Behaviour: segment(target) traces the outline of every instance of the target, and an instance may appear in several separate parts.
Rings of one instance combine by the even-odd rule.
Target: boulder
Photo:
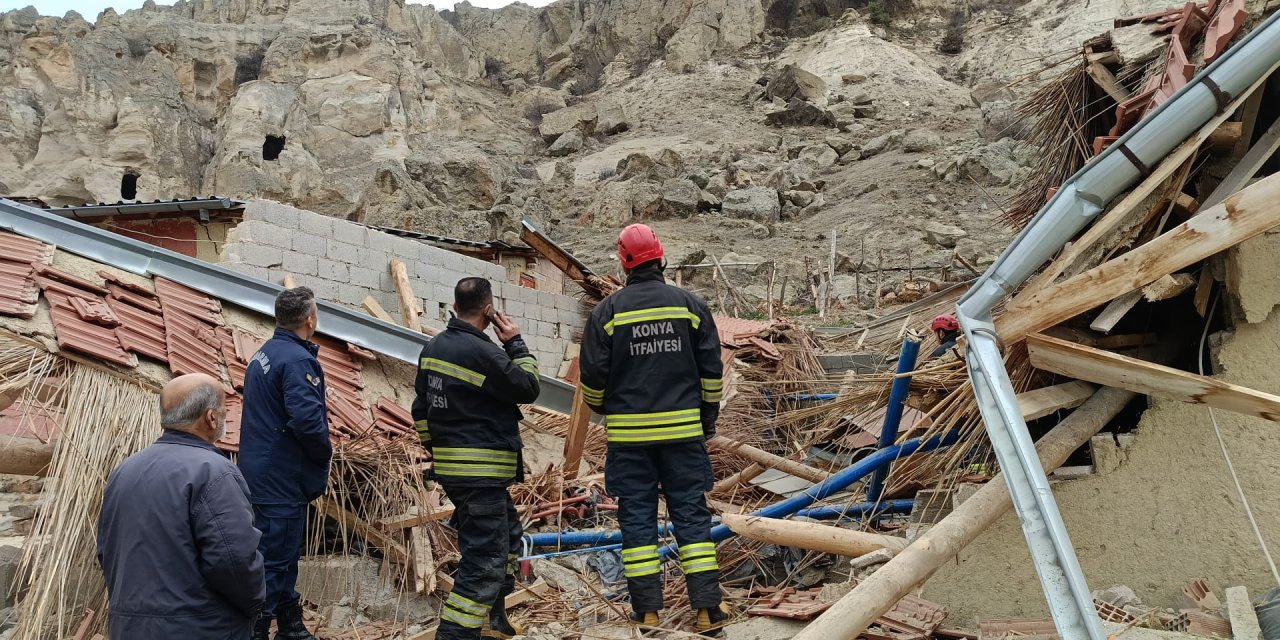
[[[799,99],[818,104],[825,104],[828,89],[825,81],[818,76],[802,69],[795,65],[787,65],[770,80],[765,90],[765,95],[769,98],[777,98],[789,102],[794,99]]]
[[[630,122],[626,111],[621,103],[611,101],[598,105],[598,119],[596,125],[596,131],[605,135],[613,135],[624,132],[630,129]]]
[[[850,73],[841,75],[842,82],[847,85],[855,84],[859,84],[867,80],[867,76],[859,73]]]
[[[768,187],[750,187],[729,192],[724,198],[721,209],[722,213],[729,217],[753,220],[764,223],[776,222],[780,219],[781,207],[777,191]]]
[[[961,228],[934,221],[925,226],[926,241],[931,244],[943,248],[950,249],[955,248],[958,242],[968,236],[967,232]]]
[[[802,191],[795,190],[782,193],[783,198],[787,201],[801,208],[806,207],[814,201],[817,195],[814,191]]]
[[[862,146],[861,155],[864,158],[875,156],[900,144],[906,135],[906,132],[902,130],[893,130],[883,135],[870,139]]]
[[[832,136],[825,139],[826,144],[836,151],[839,156],[843,156],[853,150],[856,145],[849,139],[841,137]]]
[[[904,151],[915,153],[932,151],[942,145],[941,137],[936,133],[930,130],[924,129],[917,129],[912,131],[902,139],[902,143]]]
[[[825,143],[806,147],[799,155],[798,161],[812,164],[819,168],[827,168],[835,165],[839,158],[839,154],[831,147]]]
[[[587,105],[576,105],[548,113],[542,116],[539,132],[545,142],[550,143],[556,140],[569,131],[577,129],[585,136],[589,136],[594,133],[598,119],[598,115],[594,107]]]
[[[719,211],[722,205],[722,199],[714,194],[702,189],[699,196],[698,209],[701,211]]]
[[[684,172],[684,163],[682,157],[676,152],[670,149],[665,149],[655,158],[643,153],[633,153],[620,160],[616,166],[616,175],[622,180],[628,180],[636,177],[660,182],[678,177]]]
[[[579,151],[583,148],[584,140],[582,132],[577,129],[571,129],[558,137],[555,141],[547,150],[547,154],[553,157],[561,157],[573,154]]]
[[[836,116],[831,112],[813,103],[793,98],[783,109],[766,114],[766,122],[773,126],[825,126],[834,127],[838,126]]]
[[[671,216],[683,218],[690,217],[699,211],[703,191],[693,182],[686,179],[671,179],[663,182],[661,189],[665,212]]]
[[[1009,87],[1007,83],[995,81],[988,81],[977,84],[971,91],[970,96],[974,105],[979,107],[986,103],[996,101],[1013,102],[1017,102],[1017,96]]]

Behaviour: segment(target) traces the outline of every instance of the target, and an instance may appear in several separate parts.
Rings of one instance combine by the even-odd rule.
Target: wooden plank
[[[1070,409],[1080,406],[1097,391],[1095,386],[1085,382],[1074,381],[1066,383],[1038,389],[1018,394],[1017,399],[1024,419],[1029,421],[1049,415],[1059,410]]]
[[[738,472],[718,482],[714,485],[711,493],[715,494],[730,490],[763,474],[767,470],[764,466],[754,462]]]
[[[363,309],[368,313],[378,319],[393,324],[397,324],[393,318],[384,309],[373,296],[367,296],[362,302]]]
[[[96,612],[91,609],[86,609],[85,613],[72,640],[89,640],[88,634],[96,619]]]
[[[1118,82],[1114,74],[1104,65],[1098,62],[1090,62],[1086,69],[1089,76],[1118,103],[1122,103],[1128,100],[1131,96],[1131,92]]]
[[[814,483],[820,483],[828,479],[831,474],[798,462],[786,459],[749,445],[741,443],[723,436],[716,436],[708,441],[709,445],[715,446],[723,450],[749,459],[757,463]]]
[[[1178,296],[1196,285],[1196,280],[1190,273],[1178,273],[1164,276],[1142,290],[1142,296],[1149,302],[1157,302],[1173,298]]]
[[[579,472],[583,448],[585,444],[590,418],[592,411],[584,401],[582,385],[575,385],[574,398],[572,402],[573,409],[569,419],[568,430],[564,445],[563,452],[564,461],[562,469],[565,479],[575,479]]]
[[[1206,265],[1201,271],[1194,298],[1194,305],[1198,313],[1201,317],[1205,316],[1207,312],[1214,281],[1211,271]]]
[[[1114,300],[1091,322],[1090,329],[1104,333],[1109,333],[1136,305],[1142,298],[1143,290],[1136,290],[1125,294]]]
[[[1217,204],[1233,193],[1244,187],[1280,148],[1280,120],[1277,120],[1236,164],[1230,172],[1204,201],[1204,206],[1212,206]]]
[[[426,528],[420,526],[409,529],[409,545],[412,550],[413,562],[413,572],[417,592],[427,594],[435,592],[437,570],[430,538]]]
[[[371,525],[343,508],[327,497],[322,497],[313,503],[318,512],[338,522],[369,542],[382,550],[387,558],[402,566],[408,566],[410,562],[410,556],[404,545],[394,539],[385,532]]]
[[[1219,115],[1212,119],[1164,158],[1150,175],[1116,203],[1084,232],[1076,241],[1072,243],[1038,276],[1025,287],[1023,293],[1015,297],[1011,305],[1048,287],[1062,275],[1079,269],[1095,245],[1121,228],[1133,213],[1148,197],[1169,180],[1198,150],[1213,132],[1251,97],[1280,65],[1276,63],[1257,81],[1242,93]]]
[[[1039,369],[1103,385],[1195,404],[1200,404],[1275,421],[1280,421],[1280,397],[1238,385],[1117,354],[1100,350],[1037,334],[1027,337],[1031,364]]]
[[[382,531],[391,532],[420,526],[426,523],[448,519],[452,516],[455,510],[453,505],[447,504],[441,507],[434,509],[425,514],[419,514],[416,508],[404,514],[379,521],[378,526]]]
[[[517,585],[517,591],[507,596],[504,602],[504,606],[508,609],[530,602],[543,599],[551,590],[550,586],[539,578],[534,584],[527,587]]]
[[[1114,350],[1119,350],[1130,349],[1158,344],[1159,340],[1158,334],[1152,333],[1144,333],[1142,334],[1128,334],[1109,336],[1098,339],[1091,345],[1101,349]]]
[[[403,262],[398,259],[391,259],[389,266],[393,281],[399,300],[403,322],[405,326],[416,332],[421,332],[421,325],[417,313],[418,305],[407,274],[407,269]]]
[[[1009,306],[997,321],[997,333],[1009,345],[1033,333],[1055,325],[1128,292],[1150,284],[1162,276],[1184,268],[1280,225],[1280,173],[1269,177],[1228,198],[1225,202],[1205,210],[1150,242],[1066,281],[1033,293],[1019,304]]]
[[[825,524],[768,518],[755,516],[721,513],[721,521],[734,532],[748,538],[779,545],[850,557],[856,557],[887,548],[895,553],[907,547],[909,542],[904,538],[852,530]]]
[[[296,283],[292,274],[286,273],[283,278],[283,286],[287,289],[292,289],[297,287]]]

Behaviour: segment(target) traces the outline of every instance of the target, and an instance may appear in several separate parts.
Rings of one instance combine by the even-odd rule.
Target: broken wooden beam
[[[1087,73],[1096,83],[1100,87],[1118,103],[1123,103],[1131,97],[1131,92],[1125,88],[1105,65],[1099,62],[1090,62],[1085,69]]]
[[[421,325],[418,316],[418,305],[407,272],[407,268],[400,259],[391,259],[389,267],[400,304],[403,322],[405,326],[416,332],[421,332]]]
[[[408,542],[412,551],[413,571],[416,591],[420,593],[429,594],[434,592],[436,584],[436,564],[430,537],[425,527],[420,526],[409,529]]]
[[[814,483],[820,483],[830,478],[830,474],[810,466],[778,456],[752,446],[741,443],[723,436],[717,436],[708,440],[708,444],[715,446],[725,451],[751,460],[764,466],[778,470]]]
[[[856,557],[882,549],[888,549],[895,553],[907,548],[908,542],[903,538],[852,530],[824,524],[767,518],[755,516],[722,513],[721,522],[730,528],[733,532],[748,538],[778,545],[850,557]]]
[[[450,503],[440,507],[432,509],[421,515],[416,507],[401,515],[383,519],[378,522],[378,528],[384,531],[389,532],[417,527],[430,522],[444,520],[451,517],[456,509]]]
[[[1280,422],[1280,396],[1275,395],[1157,364],[1041,335],[1031,335],[1027,340],[1031,364],[1038,369],[1108,386],[1126,389],[1134,392],[1208,406]]]
[[[1126,293],[1150,284],[1162,276],[1184,268],[1280,225],[1280,173],[1264,179],[1232,196],[1222,203],[1206,210],[1147,243],[1068,280],[1037,291],[1021,302],[1011,304],[997,321],[997,332],[1006,343],[1012,344],[1033,333],[1067,320]]]
[[[754,462],[749,465],[738,472],[715,483],[711,493],[718,493],[730,490],[757,477],[766,471],[766,467]]]
[[[313,503],[319,513],[336,521],[370,543],[382,550],[385,556],[393,562],[402,566],[408,566],[411,561],[408,551],[404,545],[394,539],[385,532],[371,525],[339,505],[328,497],[321,497]]]
[[[959,552],[1012,507],[1012,500],[1003,477],[998,475],[941,521],[929,529],[891,560],[861,582],[830,609],[795,636],[793,640],[852,640],[947,562],[951,562]],[[1043,468],[1048,472],[1062,465],[1074,451],[1085,444],[1127,405],[1136,394],[1122,390],[1106,388],[1099,391],[1035,444]]]
[[[1171,299],[1180,295],[1196,285],[1196,280],[1190,273],[1177,273],[1163,276],[1159,279],[1142,290],[1142,297],[1149,302],[1156,302]]]
[[[377,319],[393,324],[397,324],[395,321],[376,300],[371,296],[366,296],[362,302],[362,306],[365,311]]]
[[[583,389],[580,384],[575,386],[571,412],[568,424],[568,429],[563,448],[563,456],[564,460],[562,470],[565,479],[575,479],[578,475],[592,411],[585,402]]]
[[[1204,200],[1204,204],[1208,206],[1216,205],[1227,197],[1245,186],[1280,148],[1280,121],[1277,121],[1254,143],[1228,174]]]
[[[43,477],[47,475],[52,459],[55,448],[55,444],[42,442],[34,438],[18,437],[5,437],[0,452],[0,473],[5,474]]]
[[[1114,328],[1137,304],[1143,297],[1143,290],[1136,290],[1125,294],[1110,302],[1089,325],[1090,329],[1103,333],[1110,333]]]
[[[1024,420],[1030,421],[1049,415],[1061,410],[1076,408],[1089,399],[1097,391],[1095,386],[1085,382],[1074,381],[1066,383],[1033,390],[1018,394],[1017,398]]]

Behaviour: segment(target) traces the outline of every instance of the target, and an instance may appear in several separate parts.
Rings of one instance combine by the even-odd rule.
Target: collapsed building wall
[[[1216,589],[1243,584],[1255,594],[1275,585],[1229,476],[1206,407],[1154,398],[1136,428],[1134,441],[1124,450],[1117,449],[1118,467],[1095,463],[1095,475],[1054,484],[1054,492],[1089,585],[1093,590],[1121,584],[1131,587],[1147,606],[1176,607],[1176,586],[1204,578]],[[956,619],[971,620],[975,617],[1043,617],[1049,614],[1016,513],[1010,511],[925,584],[924,597],[948,605]],[[1280,242],[1280,236],[1268,235],[1252,239],[1227,255],[1230,306],[1253,311],[1250,324],[1242,316],[1214,353],[1217,378],[1270,393],[1280,389],[1280,314],[1273,311],[1280,298],[1274,287],[1235,288],[1234,284],[1278,280],[1280,268],[1267,246]],[[1273,545],[1280,540],[1280,497],[1273,481],[1280,473],[1280,431],[1273,422],[1224,411],[1214,412],[1263,536]]]
[[[366,296],[372,296],[392,317],[400,318],[398,298],[388,265],[394,257],[405,263],[413,292],[420,301],[423,324],[440,329],[446,324],[453,300],[453,287],[461,277],[483,276],[492,282],[497,306],[516,319],[529,346],[538,360],[542,374],[555,376],[569,346],[585,324],[586,313],[578,299],[524,287],[508,282],[505,267],[353,223],[269,201],[251,201],[245,206],[244,220],[229,236],[229,242],[222,251],[222,265],[247,275],[278,283],[290,273],[298,284],[311,287],[319,298],[358,308]]]

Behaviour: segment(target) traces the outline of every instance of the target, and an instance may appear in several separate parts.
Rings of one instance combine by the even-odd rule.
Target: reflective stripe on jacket
[[[586,403],[606,417],[609,445],[638,446],[700,439],[713,425],[723,393],[720,341],[715,323],[705,303],[691,293],[666,284],[660,269],[646,269],[631,273],[626,287],[602,301],[591,314],[584,332],[581,354],[581,387]]]
[[[464,321],[454,318],[446,329],[422,350],[416,382],[417,396],[411,408],[421,442],[433,453],[433,469],[437,480],[461,486],[505,486],[523,479],[519,423],[523,416],[517,405],[532,402],[538,397],[540,380],[536,361],[521,338],[517,337],[500,348],[483,333]]]

